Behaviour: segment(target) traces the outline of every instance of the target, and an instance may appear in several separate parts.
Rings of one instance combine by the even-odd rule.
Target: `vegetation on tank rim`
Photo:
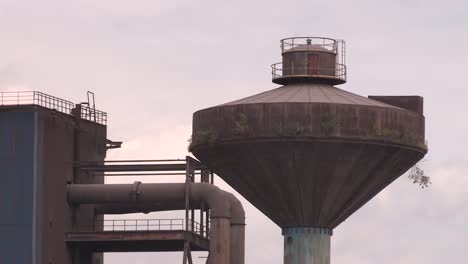
[[[190,137],[188,141],[189,142],[189,146],[188,147],[189,151],[195,146],[201,144],[206,144],[212,147],[216,144],[219,139],[219,134],[214,128],[210,128],[206,130],[204,130],[198,131],[198,132]]]
[[[252,131],[248,123],[249,123],[249,121],[247,115],[243,113],[239,112],[235,114],[234,123],[234,134],[244,137],[246,137],[252,135]]]
[[[327,136],[329,136],[335,132],[337,127],[337,121],[335,115],[331,113],[326,113],[326,114],[322,116],[321,123],[321,131]]]
[[[428,149],[427,140],[423,143],[419,141],[417,136],[415,132],[411,129],[407,127],[400,130],[380,129],[374,124],[373,134],[372,136],[379,139],[388,140],[392,142],[403,144],[415,145],[427,151]],[[421,164],[424,160],[415,164],[408,172],[408,177],[414,184],[418,184],[422,189],[427,188],[431,184],[430,177],[426,175],[424,170],[421,168]]]
[[[320,123],[320,135],[314,135],[304,126],[302,122],[295,121],[285,122],[280,121],[276,126],[271,127],[272,131],[254,131],[249,123],[249,118],[244,112],[237,112],[233,114],[231,126],[225,131],[218,131],[212,127],[205,130],[201,130],[194,134],[193,138],[189,139],[189,149],[196,145],[203,144],[213,146],[221,140],[228,140],[238,138],[246,138],[267,136],[272,134],[279,137],[324,136],[331,136],[337,134],[344,138],[353,137],[357,137],[362,139],[379,140],[396,143],[416,146],[427,151],[427,144],[420,141],[414,127],[405,127],[398,129],[381,128],[376,121],[372,128],[361,128],[356,135],[346,134],[339,133],[340,125],[335,114],[329,112],[323,114]]]
[[[297,122],[293,125],[284,125],[281,123],[278,124],[274,129],[274,133],[278,136],[295,137],[304,134],[305,129],[304,126],[301,125],[300,122]]]
[[[369,136],[376,139],[389,141],[401,144],[415,145],[419,147],[427,150],[427,144],[419,142],[418,137],[416,133],[413,129],[407,127],[400,129],[390,129],[386,128],[380,129],[375,122],[373,128]]]

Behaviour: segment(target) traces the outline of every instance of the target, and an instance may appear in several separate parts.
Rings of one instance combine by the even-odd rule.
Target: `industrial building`
[[[345,41],[313,37],[296,37],[281,40],[282,63],[272,64],[272,81],[281,87],[255,95],[198,111],[193,116],[193,132],[189,150],[196,156],[177,160],[105,160],[106,152],[122,145],[107,138],[107,114],[95,108],[93,94],[88,94],[88,102],[78,104],[38,92],[0,92],[0,198],[0,236],[9,238],[0,241],[0,263],[30,264],[103,264],[102,252],[147,252],[184,251],[182,263],[192,263],[191,251],[207,251],[209,264],[243,264],[245,260],[245,215],[242,205],[235,196],[220,189],[213,184],[214,173],[220,177],[280,227],[284,237],[284,264],[330,263],[330,246],[333,229],[423,158],[428,151],[425,142],[425,120],[423,114],[423,98],[418,96],[360,96],[334,86],[346,83]],[[104,178],[118,175],[179,175],[185,177],[185,183],[162,183],[104,184]],[[103,215],[163,211],[184,210],[184,219],[168,219],[104,220]]]

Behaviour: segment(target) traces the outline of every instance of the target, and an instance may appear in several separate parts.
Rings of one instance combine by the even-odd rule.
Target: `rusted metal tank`
[[[314,71],[301,72],[291,71],[284,76],[273,70],[273,81],[284,86],[242,99],[198,111],[193,115],[193,132],[190,150],[200,160],[211,167],[216,173],[273,221],[282,228],[285,235],[285,263],[306,263],[312,259],[318,263],[329,263],[329,242],[323,239],[324,234],[330,236],[333,229],[426,155],[424,119],[422,111],[422,97],[406,98],[410,107],[403,108],[401,103],[390,104],[398,101],[398,97],[382,97],[384,102],[357,95],[332,86],[346,81],[344,58],[335,60],[335,69],[344,69],[344,72],[321,72],[319,67]],[[293,60],[315,53],[329,63],[331,54],[315,46],[311,49],[307,48],[309,38],[305,38],[306,44],[292,45],[291,49],[296,48]],[[341,58],[345,50],[335,49],[334,57]],[[283,58],[288,54],[283,42]],[[312,250],[304,250],[304,243],[308,246]],[[413,102],[421,107],[411,107]],[[294,243],[301,240],[300,246]]]

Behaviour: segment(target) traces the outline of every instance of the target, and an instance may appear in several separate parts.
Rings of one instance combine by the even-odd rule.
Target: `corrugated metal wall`
[[[32,110],[28,112],[0,112],[0,263],[25,264],[31,264],[36,262],[33,259],[33,220],[34,193],[33,189],[34,181],[34,168],[35,134],[36,130],[35,125],[35,114]]]

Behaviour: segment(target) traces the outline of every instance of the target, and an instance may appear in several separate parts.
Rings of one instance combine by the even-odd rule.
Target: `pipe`
[[[183,209],[185,206],[184,200],[185,196],[185,183],[180,183],[144,184],[137,182],[133,184],[74,184],[68,186],[68,201],[73,204],[102,204],[96,209],[102,212],[111,211],[119,213],[126,212],[136,212],[135,210],[140,209],[144,212],[148,212],[154,209]],[[205,183],[190,183],[190,201],[198,204],[202,202],[206,203],[211,210],[210,263],[217,264],[244,264],[245,258],[245,226],[245,213],[239,200],[233,195],[220,189],[213,185]],[[119,210],[117,204],[126,204],[123,209]],[[130,205],[139,205],[132,211]]]
[[[185,202],[152,202],[154,203],[136,204],[127,203],[125,204],[95,204],[94,211],[96,215],[109,214],[122,214],[141,213],[145,213],[165,211],[180,210],[185,209]],[[195,201],[191,201],[190,205],[190,209],[201,209],[201,204]]]
[[[232,216],[231,221],[230,231],[231,235],[230,240],[230,264],[245,264],[245,212],[241,203],[232,193],[228,193],[231,203]]]
[[[332,233],[331,229],[315,227],[289,227],[283,229],[284,241],[284,264],[302,264],[306,263],[323,264],[330,264],[330,240]]]

